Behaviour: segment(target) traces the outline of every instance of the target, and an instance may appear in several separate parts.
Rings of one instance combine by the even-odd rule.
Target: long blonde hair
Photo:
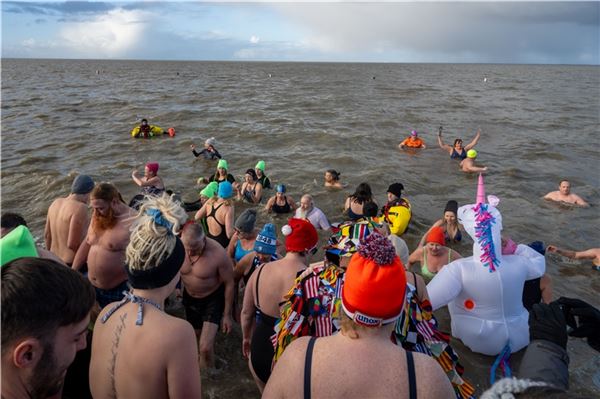
[[[133,270],[148,270],[159,264],[172,253],[176,242],[176,236],[187,220],[187,214],[184,209],[167,194],[163,192],[162,196],[148,196],[142,203],[133,225],[130,237],[130,241],[126,249],[126,261],[129,268]]]

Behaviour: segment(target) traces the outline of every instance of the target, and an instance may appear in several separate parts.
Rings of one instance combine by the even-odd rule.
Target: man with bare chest
[[[191,323],[199,337],[199,360],[200,368],[212,367],[214,362],[213,351],[216,333],[222,320],[222,332],[229,333],[232,323],[231,314],[234,292],[233,265],[224,248],[216,241],[207,237],[200,224],[192,224],[185,227],[182,236],[182,241],[187,255],[181,268],[181,275],[184,287],[183,302],[186,312],[186,318]]]
[[[94,181],[88,175],[79,175],[74,180],[72,184],[71,192],[67,197],[54,200],[48,210],[47,218],[44,232],[46,249],[58,256],[66,264],[71,265],[79,247],[85,238],[90,219],[88,212],[88,206],[90,193],[94,187]]]
[[[97,300],[101,308],[112,302],[122,300],[123,292],[128,290],[127,281],[127,275],[124,268],[125,250],[129,242],[131,222],[135,212],[125,204],[115,186],[109,183],[100,183],[92,190],[90,204],[93,210],[92,221],[85,240],[81,245],[76,255],[72,267],[76,270],[80,270],[87,261],[89,280],[95,288]]]

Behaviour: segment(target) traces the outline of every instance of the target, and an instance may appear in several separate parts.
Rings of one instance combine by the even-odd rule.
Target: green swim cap
[[[218,189],[218,183],[213,181],[214,182],[209,183],[205,188],[200,191],[200,195],[207,196],[205,197],[210,198],[214,197]]]
[[[263,160],[259,160],[261,161],[258,161],[255,167],[255,169],[258,169],[264,172],[265,170],[265,161]]]
[[[21,225],[15,228],[0,240],[0,267],[13,260],[24,257],[38,257],[37,251],[33,237],[27,227]]]
[[[222,168],[228,170],[228,164],[226,160],[222,159],[221,158],[218,162],[217,168]]]
[[[467,157],[470,158],[476,158],[477,156],[477,151],[473,149],[470,149],[467,153]]]

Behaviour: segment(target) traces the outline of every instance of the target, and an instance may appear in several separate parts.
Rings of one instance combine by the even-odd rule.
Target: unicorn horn
[[[483,177],[484,176],[480,173],[479,175],[477,191],[476,204],[485,204],[486,202],[485,187]]]

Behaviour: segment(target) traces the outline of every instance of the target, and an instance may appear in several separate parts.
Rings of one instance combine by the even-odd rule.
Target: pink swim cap
[[[411,136],[415,136],[415,138],[418,134],[419,133],[415,130],[412,130],[411,132]]]
[[[146,166],[149,170],[155,174],[157,174],[159,168],[159,164],[157,163],[152,163],[150,162],[146,164]]]

